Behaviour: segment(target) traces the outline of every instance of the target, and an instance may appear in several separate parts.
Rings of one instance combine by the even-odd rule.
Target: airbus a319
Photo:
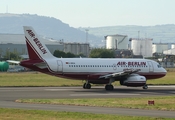
[[[114,88],[112,84],[115,81],[119,81],[121,85],[133,87],[143,87],[143,89],[147,89],[148,87],[146,83],[147,80],[152,79],[160,78],[166,75],[166,70],[162,67],[156,62],[152,60],[146,59],[137,59],[115,58],[111,59],[91,58],[57,58],[52,55],[44,43],[42,42],[37,34],[32,27],[28,26],[24,26],[24,31],[27,48],[28,49],[29,59],[18,62],[13,61],[9,60],[8,62],[13,62],[18,63],[22,66],[27,68],[47,74],[52,75],[59,77],[67,78],[77,80],[84,80],[86,81],[83,86],[84,89],[89,89],[91,88],[91,84],[106,84],[105,87],[106,90],[113,90]]]

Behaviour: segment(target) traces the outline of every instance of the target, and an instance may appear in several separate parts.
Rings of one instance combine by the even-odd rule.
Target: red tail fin
[[[55,58],[50,52],[43,42],[42,42],[37,34],[33,28],[28,26],[24,26],[24,30],[26,42],[29,56],[30,59],[39,59],[43,60],[53,58]]]

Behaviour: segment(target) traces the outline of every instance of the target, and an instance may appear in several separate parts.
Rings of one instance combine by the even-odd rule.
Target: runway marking
[[[68,91],[75,90],[79,90],[77,89],[44,89],[47,91]]]
[[[123,95],[125,96],[128,95],[126,96],[132,95],[130,96],[135,95],[141,95],[139,94],[124,94],[120,93],[112,94],[114,93],[107,94],[103,93],[105,94],[95,94],[91,93],[93,94],[70,94],[70,96],[108,96],[109,94],[109,96],[113,95],[116,96],[121,95],[119,96]]]
[[[171,85],[168,86],[147,86],[149,87],[156,88],[160,87],[165,88],[175,88],[174,84],[173,86]],[[149,89],[149,88],[148,87],[148,89]]]

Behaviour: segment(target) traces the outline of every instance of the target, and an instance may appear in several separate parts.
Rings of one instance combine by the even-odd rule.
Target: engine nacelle
[[[141,76],[137,74],[131,74],[127,79],[120,81],[120,84],[123,85],[131,87],[137,87],[144,86],[146,83],[146,78],[143,76]]]

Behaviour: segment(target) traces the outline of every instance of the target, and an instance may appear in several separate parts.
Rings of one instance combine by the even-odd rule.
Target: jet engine
[[[131,74],[130,76],[123,80],[120,80],[120,84],[123,85],[131,87],[137,87],[144,86],[146,83],[146,78],[143,76],[141,76],[137,74]]]

